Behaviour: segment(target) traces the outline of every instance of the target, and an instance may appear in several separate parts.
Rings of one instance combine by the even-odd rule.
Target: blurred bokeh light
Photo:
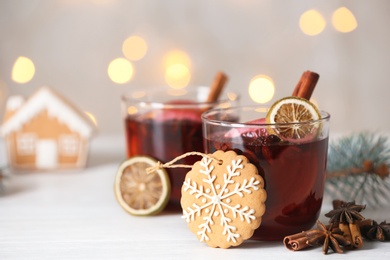
[[[114,82],[119,84],[123,84],[129,81],[133,77],[134,71],[133,66],[129,60],[122,58],[117,58],[110,62],[110,63],[108,67],[108,74],[110,79]]]
[[[175,64],[181,64],[185,66],[189,69],[191,68],[191,60],[187,53],[183,51],[179,50],[174,50],[169,52],[168,52],[165,57],[164,62],[165,68],[167,68]]]
[[[347,8],[345,7],[341,7],[334,12],[332,16],[332,23],[335,29],[340,32],[345,33],[351,32],[357,28],[358,24],[356,19],[352,12]]]
[[[123,43],[122,47],[122,51],[125,57],[130,60],[135,61],[142,59],[146,54],[148,49],[146,41],[143,38],[139,36],[129,36]]]
[[[189,82],[191,77],[190,72],[188,67],[183,64],[174,64],[169,66],[166,70],[165,75],[165,79],[168,85],[173,88],[178,89],[179,89],[183,88],[187,86]]]
[[[164,62],[165,70],[165,79],[167,84],[171,87],[177,89],[185,88],[189,84],[191,77],[190,69],[191,67],[191,60],[189,56],[186,52],[179,50],[174,50],[169,52],[165,56]]]
[[[268,102],[273,98],[275,91],[275,87],[273,81],[269,76],[263,75],[258,75],[253,78],[250,82],[248,90],[249,95],[252,100],[257,103],[263,104]]]
[[[324,29],[326,25],[325,19],[323,17],[317,10],[311,9],[302,14],[300,18],[299,25],[301,29],[304,34],[312,36],[320,34]]]
[[[35,73],[35,67],[33,62],[29,58],[21,56],[15,62],[13,66],[12,73],[12,78],[15,82],[23,84],[28,82],[34,77]]]

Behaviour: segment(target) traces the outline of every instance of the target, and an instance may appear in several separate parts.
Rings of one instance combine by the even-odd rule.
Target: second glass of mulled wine
[[[218,150],[234,150],[237,154],[244,155],[257,167],[259,174],[263,177],[267,194],[266,209],[260,226],[253,235],[253,239],[264,240],[281,240],[286,236],[310,229],[315,223],[319,216],[323,198],[328,141],[330,115],[326,112],[320,112],[321,119],[308,122],[286,124],[267,124],[265,119],[268,108],[250,107],[235,107],[237,108],[213,109],[203,114],[203,134],[206,153],[212,153]],[[303,127],[299,124],[311,124],[306,126],[311,128],[313,133],[302,139],[289,139],[279,135],[280,129],[285,129],[291,127]]]

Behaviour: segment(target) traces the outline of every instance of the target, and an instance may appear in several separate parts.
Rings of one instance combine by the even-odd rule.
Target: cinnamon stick
[[[307,70],[302,75],[292,94],[292,96],[300,97],[309,100],[319,79],[319,74],[316,73],[311,71]]]
[[[290,250],[295,251],[301,250],[310,246],[307,242],[308,241],[306,236],[305,232],[301,232],[293,235],[287,236],[284,238],[283,242],[286,248]]]
[[[352,239],[351,233],[349,228],[349,224],[347,224],[339,223],[339,228],[343,233],[343,235],[347,240],[351,241],[351,245],[349,246],[347,247],[351,249],[353,248]]]
[[[362,237],[359,226],[355,223],[351,223],[350,225],[349,223],[349,227],[351,235],[351,240],[352,238],[351,244],[352,244],[354,248],[360,248],[363,246],[363,242]]]
[[[363,246],[363,242],[362,237],[359,226],[358,224],[354,223],[346,224],[348,223],[339,223],[339,227],[342,232],[344,233],[344,237],[350,241],[351,243],[349,247],[348,245],[348,248],[353,249],[357,248],[361,248]]]
[[[224,73],[219,71],[216,75],[210,90],[207,100],[207,102],[212,102],[217,101],[224,87],[226,82],[227,82],[228,78]]]

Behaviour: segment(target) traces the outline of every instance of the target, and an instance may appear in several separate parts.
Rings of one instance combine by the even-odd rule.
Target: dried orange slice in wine
[[[170,194],[170,183],[168,175],[165,169],[159,169],[149,174],[146,171],[146,169],[156,165],[157,161],[152,158],[145,156],[134,156],[122,163],[119,168],[116,176],[114,189],[117,200],[124,210],[133,215],[144,216],[155,215],[163,210],[168,202]]]
[[[318,131],[319,125],[317,120],[321,119],[321,115],[317,107],[309,101],[305,99],[297,97],[286,97],[275,102],[270,108],[266,117],[266,122],[270,124],[276,124],[271,130],[284,140],[294,141],[298,140],[301,141],[305,139],[311,139],[311,137],[315,137]]]

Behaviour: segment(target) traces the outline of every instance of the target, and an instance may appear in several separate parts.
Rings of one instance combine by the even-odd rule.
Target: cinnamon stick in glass
[[[300,97],[305,99],[310,100],[312,94],[317,83],[319,78],[319,74],[316,73],[311,71],[307,70],[302,75],[300,79],[293,92],[292,96]]]
[[[224,73],[219,71],[216,75],[210,90],[207,100],[207,102],[212,102],[217,101],[228,79],[228,77]]]

